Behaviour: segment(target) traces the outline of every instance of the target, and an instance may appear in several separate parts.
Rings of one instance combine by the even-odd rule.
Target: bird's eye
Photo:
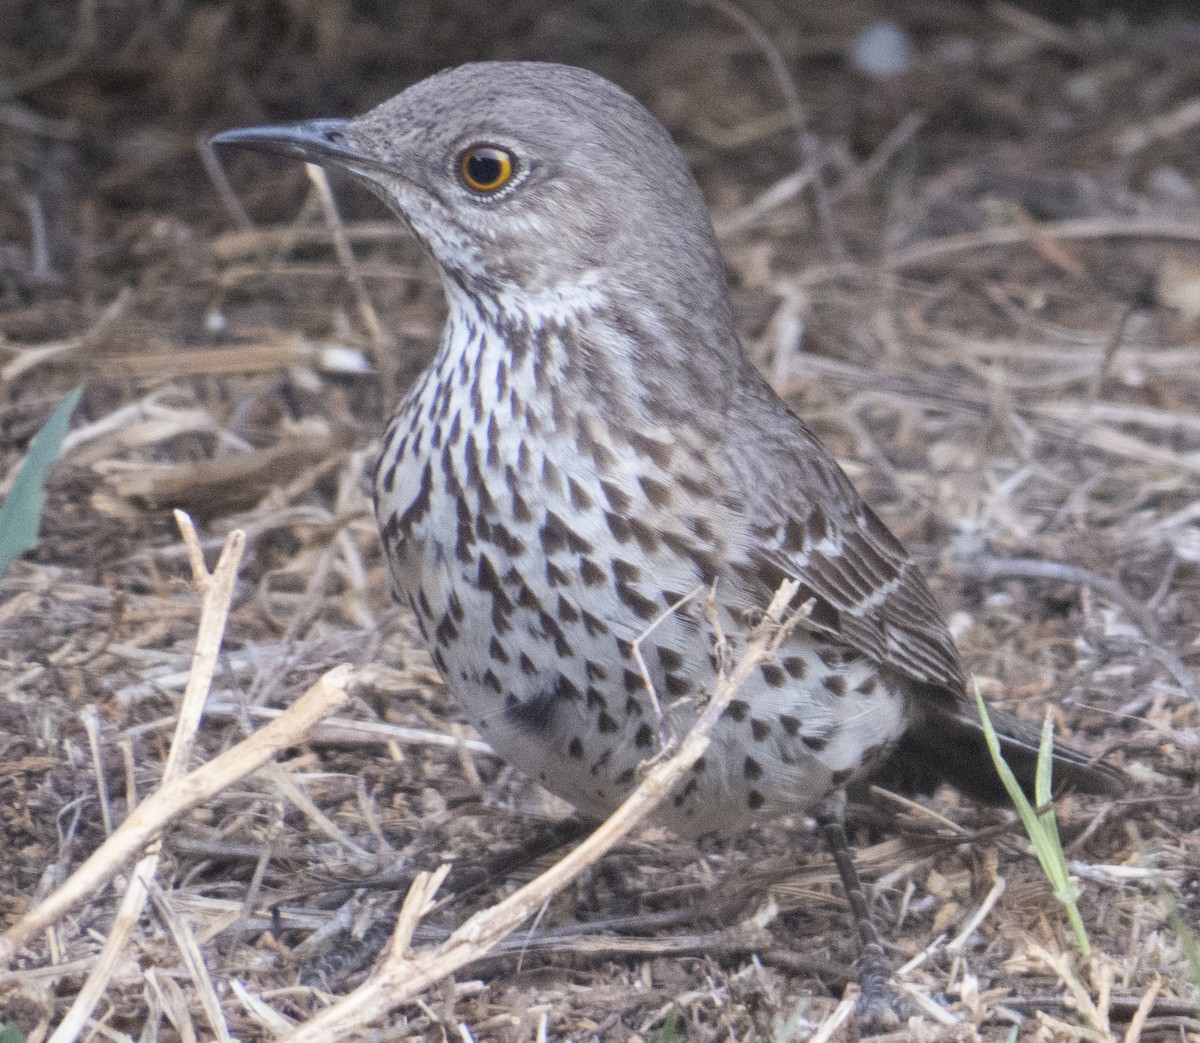
[[[459,159],[459,175],[464,184],[475,192],[483,194],[491,194],[502,188],[511,181],[516,169],[513,155],[508,150],[492,145],[475,145],[464,150]]]

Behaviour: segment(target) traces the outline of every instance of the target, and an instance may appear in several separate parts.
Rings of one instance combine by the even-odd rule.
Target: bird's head
[[[704,201],[684,159],[664,128],[631,96],[603,78],[580,68],[534,62],[483,62],[452,68],[420,82],[360,117],[233,130],[215,136],[214,144],[252,147],[348,170],[365,181],[412,229],[439,262],[450,293],[546,298],[637,293],[689,312],[694,286],[721,298],[719,310],[724,311],[724,273]]]

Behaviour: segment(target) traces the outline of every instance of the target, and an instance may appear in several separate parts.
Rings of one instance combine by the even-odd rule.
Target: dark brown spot
[[[574,477],[568,478],[568,490],[572,507],[578,510],[583,511],[590,510],[593,506],[593,501],[591,497],[582,486]]]
[[[627,698],[624,709],[627,716],[640,716],[644,713],[641,703],[631,695]]]
[[[587,690],[586,699],[586,704],[589,709],[606,709],[607,705],[606,700],[602,692],[594,686],[589,686]]]
[[[601,665],[590,660],[585,661],[585,672],[590,681],[606,680],[607,676],[607,672]]]
[[[544,552],[549,555],[567,549],[573,553],[586,554],[591,552],[592,546],[575,532],[563,519],[553,512],[547,512],[545,521],[540,531],[540,536]]]
[[[452,643],[457,640],[459,636],[459,631],[448,613],[443,615],[435,631],[435,640],[437,644],[444,646]]]
[[[489,418],[487,428],[487,449],[486,458],[488,466],[494,470],[499,469],[500,463],[499,447],[500,443],[500,432],[494,412]],[[451,439],[457,438],[452,429]],[[455,425],[457,425],[459,417],[455,416]]]
[[[748,795],[747,800],[747,804],[750,809],[755,810],[761,809],[765,805],[766,800],[762,793],[756,790],[751,790]]]
[[[613,559],[611,565],[613,574],[618,583],[628,583],[637,582],[640,578],[640,569],[635,565],[620,559]]]
[[[624,514],[630,510],[631,498],[621,488],[611,481],[602,481],[601,486],[608,504],[613,511]]]
[[[493,617],[498,613],[505,616],[513,610],[514,606],[507,594],[491,560],[484,554],[479,557],[476,581],[478,588],[492,595],[493,603]]]
[[[638,671],[626,668],[623,673],[623,681],[625,689],[629,692],[637,692],[644,691],[646,687],[645,680]]]
[[[527,403],[524,408],[523,413],[523,420],[526,431],[535,438],[541,434],[542,428],[541,420],[538,416],[531,403]]]
[[[625,786],[632,782],[634,778],[635,772],[632,767],[621,772],[614,781],[619,786]]]
[[[506,694],[505,707],[505,716],[522,730],[533,733],[544,733],[549,729],[554,715],[560,704],[560,697],[557,688],[540,692],[522,701],[511,693]]]
[[[677,795],[673,799],[674,807],[680,807],[697,789],[698,783],[695,778],[690,778],[687,783]]]
[[[601,711],[598,718],[598,728],[601,733],[611,733],[618,730],[618,723],[612,716],[605,711]]]
[[[560,657],[567,658],[573,657],[574,651],[558,623],[547,612],[541,611],[538,618],[544,635],[553,640],[555,651]]]
[[[580,576],[586,586],[600,586],[607,582],[607,574],[591,558],[583,557],[580,561]]]
[[[822,752],[828,745],[828,738],[812,735],[802,735],[801,740],[808,748],[814,752]]]
[[[577,736],[571,739],[567,748],[568,755],[573,759],[582,759],[584,755],[584,747],[581,738]]]
[[[566,586],[570,584],[569,576],[552,561],[548,559],[546,565],[546,576],[548,584],[552,587],[562,586]]]
[[[572,603],[560,595],[556,608],[558,619],[563,623],[572,624],[578,621],[580,617],[579,612]]]
[[[877,684],[877,678],[874,676],[868,676],[855,687],[855,691],[863,695],[869,696],[875,691]]]
[[[584,698],[583,694],[578,687],[566,676],[560,675],[555,688],[555,693],[558,698],[562,700],[571,702],[580,701]]]
[[[762,777],[763,773],[763,767],[758,761],[751,757],[746,757],[744,761],[743,770],[744,777],[750,780],[756,780]]]
[[[800,680],[805,677],[807,670],[807,663],[804,657],[798,656],[794,656],[783,659],[783,666],[785,670],[793,679]]]
[[[491,658],[503,664],[509,663],[509,657],[507,651],[494,635],[491,639],[489,647],[489,654]]]
[[[417,494],[409,505],[395,521],[396,534],[393,542],[399,543],[409,538],[414,527],[423,519],[430,509],[433,487],[433,479],[432,462],[427,461],[418,486]]]
[[[752,734],[755,740],[760,742],[765,740],[770,733],[770,725],[759,719],[751,719],[751,726]]]
[[[672,648],[660,646],[658,649],[658,656],[659,662],[663,669],[669,671],[678,671],[683,665],[684,659],[680,653]]]
[[[642,476],[637,480],[644,494],[651,504],[657,507],[665,507],[669,505],[671,497],[669,485],[646,476]]]
[[[482,676],[483,683],[497,694],[502,693],[503,687],[497,675],[489,668]]]
[[[770,687],[777,688],[783,687],[787,682],[787,677],[783,669],[777,663],[764,663],[760,666],[760,670],[765,681]]]
[[[464,444],[465,476],[468,488],[475,489],[483,485],[483,480],[477,445],[473,431],[467,434]]]
[[[621,515],[611,512],[605,512],[605,521],[614,539],[623,544],[630,542],[633,537],[632,530],[626,518]]]
[[[832,674],[825,677],[822,682],[823,686],[832,694],[837,697],[845,697],[847,690],[847,684],[845,676],[840,674]]]
[[[686,471],[682,471],[675,477],[681,489],[695,499],[709,499],[713,498],[714,493],[711,481],[707,476],[700,476]]]
[[[611,472],[617,461],[613,453],[600,441],[596,438],[589,423],[581,422],[578,427],[577,434],[577,443],[580,450],[592,458],[601,473]]]
[[[691,685],[687,678],[677,673],[666,673],[664,680],[664,685],[668,693],[675,697],[681,697],[688,694],[691,690]]]
[[[692,517],[687,520],[687,524],[696,538],[705,543],[713,543],[715,540],[714,532],[711,525],[707,519],[703,517]]]
[[[522,440],[518,446],[516,461],[518,470],[523,474],[528,475],[532,464],[531,453],[529,448],[526,442]]]
[[[700,756],[694,763],[691,769],[692,772],[696,774],[702,774],[707,768],[707,760],[704,756]]]
[[[799,733],[802,723],[799,719],[794,716],[785,714],[780,716],[779,720],[785,731],[790,737],[794,737]]]
[[[521,606],[532,611],[542,612],[542,603],[532,589],[525,582],[515,569],[506,575],[506,579],[513,585],[517,587],[516,603]]]
[[[525,652],[521,652],[519,656],[518,662],[522,672],[529,676],[533,676],[538,672],[536,666],[530,657]]]
[[[635,517],[629,519],[629,525],[634,537],[641,549],[647,553],[653,553],[660,543],[658,531],[652,526]]]
[[[581,620],[589,636],[593,637],[603,635],[608,633],[608,628],[606,624],[587,610],[581,610]]]
[[[615,588],[619,599],[641,619],[648,621],[654,619],[660,614],[656,603],[628,585],[618,583]]]
[[[833,772],[831,776],[831,781],[834,786],[840,787],[850,780],[855,774],[855,770],[851,768]]]
[[[467,500],[461,498],[455,499],[455,507],[458,517],[458,530],[455,542],[455,557],[466,566],[476,560],[471,550],[475,545],[475,536],[474,519],[467,504]]]
[[[490,539],[494,543],[510,557],[519,557],[524,553],[525,547],[523,542],[498,522],[493,522],[490,527]]]
[[[634,431],[628,435],[629,445],[641,455],[649,458],[663,470],[668,468],[672,455],[672,447],[669,443],[663,442],[650,438],[640,432]]]
[[[723,716],[727,716],[736,722],[740,722],[744,721],[749,712],[749,704],[742,700],[734,699],[729,704],[724,712]]]
[[[654,740],[654,731],[648,724],[644,723],[638,727],[635,737],[635,744],[640,748],[649,748],[653,746]]]

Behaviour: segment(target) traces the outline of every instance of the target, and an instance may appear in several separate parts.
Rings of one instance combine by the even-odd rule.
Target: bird
[[[839,826],[846,788],[878,779],[905,792],[927,792],[944,781],[986,804],[1005,801],[958,652],[921,570],[815,435],[785,404],[745,354],[735,325],[725,267],[704,198],[682,153],[661,123],[628,92],[591,71],[567,65],[508,61],[467,63],[432,75],[359,117],[233,129],[214,136],[213,144],[263,150],[349,171],[377,194],[433,257],[449,306],[440,347],[387,423],[373,477],[375,512],[397,599],[410,609],[435,663],[462,712],[497,753],[589,817],[603,818],[620,804],[666,736],[686,733],[722,669],[700,591],[711,592],[721,628],[736,647],[786,579],[799,583],[793,604],[806,609],[795,628],[740,688],[711,733],[709,748],[657,810],[657,820],[683,837],[735,835],[757,821],[809,812],[822,824],[849,891],[857,882]],[[1086,793],[1118,795],[1127,783],[1122,770],[1060,743],[1052,763],[1056,784]],[[1023,786],[1032,791],[1040,730],[1008,713],[990,711],[1005,756]],[[858,924],[863,950],[880,944],[870,925]]]

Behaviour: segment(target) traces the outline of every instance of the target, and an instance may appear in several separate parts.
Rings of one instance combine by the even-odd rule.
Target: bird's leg
[[[898,1025],[905,1005],[890,984],[893,969],[873,920],[862,883],[855,866],[845,830],[845,793],[840,792],[824,800],[813,813],[824,841],[833,859],[849,903],[852,918],[858,938],[860,953],[858,979],[861,991],[858,1007],[860,1016],[871,1022]]]
[[[561,820],[533,827],[519,845],[489,854],[478,866],[465,866],[451,877],[453,899],[459,901],[471,897],[514,874],[521,872],[537,861],[581,839],[595,828],[594,822],[573,815]],[[331,989],[343,986],[348,977],[364,969],[376,960],[391,937],[395,926],[394,918],[385,918],[373,922],[361,937],[353,937],[344,932],[325,944],[320,952],[305,964],[300,973],[301,982]],[[355,887],[364,889],[374,887],[405,891],[410,880],[401,881],[391,875],[376,881],[358,881]]]

